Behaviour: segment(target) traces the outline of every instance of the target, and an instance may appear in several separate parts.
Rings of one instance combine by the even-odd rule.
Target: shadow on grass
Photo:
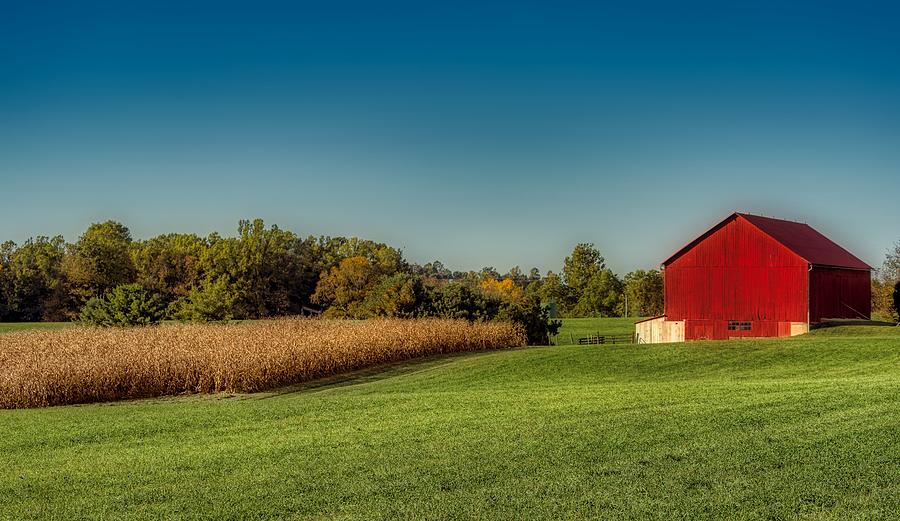
[[[832,328],[832,327],[849,326],[897,326],[897,323],[892,322],[873,320],[845,319],[834,319],[832,320],[828,320],[813,326],[812,330]]]
[[[450,364],[459,359],[486,356],[496,353],[541,348],[556,348],[556,346],[526,346],[511,348],[438,354],[386,363],[279,387],[255,392],[241,393],[190,393],[118,400],[112,401],[65,405],[61,407],[118,406],[140,403],[145,404],[163,404],[175,402],[214,400],[262,400],[301,393],[323,392],[345,387],[363,385],[401,376],[425,372]]]
[[[427,372],[452,363],[461,358],[474,358],[498,353],[528,349],[556,347],[554,346],[527,346],[520,347],[480,351],[473,351],[438,354],[386,363],[306,381],[256,393],[238,394],[232,396],[250,399],[266,399],[303,392],[322,392],[343,387],[363,385],[401,376]]]

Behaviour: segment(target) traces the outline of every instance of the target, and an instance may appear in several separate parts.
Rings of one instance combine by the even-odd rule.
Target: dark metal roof
[[[870,266],[805,223],[801,223],[779,219],[735,212],[710,230],[679,250],[662,263],[667,265],[682,253],[706,237],[712,232],[733,219],[739,217],[745,219],[764,233],[813,265],[866,270],[872,270]]]
[[[872,270],[870,266],[807,224],[772,218],[740,213],[738,215],[746,219],[765,233],[813,265],[830,266],[866,270]]]

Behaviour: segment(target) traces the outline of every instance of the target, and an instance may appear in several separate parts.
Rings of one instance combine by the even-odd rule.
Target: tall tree
[[[11,254],[16,250],[16,244],[12,241],[5,241],[0,246],[0,321],[5,321],[9,320],[8,315],[8,305],[9,295],[12,290],[12,280],[9,267]]]
[[[620,316],[623,312],[623,283],[610,269],[602,269],[593,275],[587,284],[573,310],[572,314],[576,316]]]
[[[66,258],[63,268],[72,287],[73,294],[82,302],[94,297],[101,296],[118,285],[134,282],[136,273],[130,254],[132,239],[129,229],[122,224],[114,221],[92,224],[71,248],[70,254]]]
[[[503,279],[510,280],[516,285],[524,288],[529,282],[528,278],[523,272],[519,266],[515,266],[511,268],[507,274],[503,276]]]
[[[571,255],[565,258],[563,272],[565,284],[572,288],[579,300],[592,278],[605,268],[605,260],[598,249],[591,243],[581,243],[575,246]]]
[[[357,256],[344,259],[339,265],[322,274],[315,292],[312,297],[312,301],[327,307],[330,315],[355,317],[358,313],[358,309],[368,294],[379,281],[381,274],[377,268],[366,257]]]
[[[137,282],[146,288],[162,296],[167,303],[187,296],[193,287],[200,283],[202,272],[201,260],[207,247],[206,241],[194,234],[173,234],[159,235],[149,240],[135,243],[131,251],[133,263],[137,273]]]
[[[624,291],[627,298],[627,315],[632,316],[655,316],[661,314],[663,310],[663,279],[661,273],[656,270],[636,270],[624,276]]]
[[[222,238],[215,235],[209,237],[209,247],[205,249],[201,262],[205,279],[210,282],[224,280],[236,297],[235,318],[257,318],[298,312],[311,292],[306,274],[312,268],[305,263],[305,243],[294,234],[274,226],[267,229],[262,219],[240,221],[237,238]]]
[[[872,311],[886,318],[897,319],[900,315],[900,311],[895,304],[893,298],[894,289],[897,283],[900,282],[900,242],[896,242],[892,249],[887,252],[885,260],[882,266],[873,274],[872,281]]]
[[[574,305],[575,301],[574,294],[570,287],[564,284],[561,277],[552,271],[548,271],[546,275],[541,282],[538,294],[543,305],[555,306],[559,312],[564,314]]]
[[[61,236],[50,238],[44,236],[30,239],[10,253],[7,262],[7,282],[6,291],[7,313],[11,320],[26,321],[37,321],[46,319],[59,320],[65,316],[65,289],[63,284],[61,267],[65,252],[65,242]]]

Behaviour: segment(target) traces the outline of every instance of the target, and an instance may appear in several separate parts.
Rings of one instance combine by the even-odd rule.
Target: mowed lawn
[[[665,345],[569,346],[530,348],[438,358],[398,365],[328,384],[260,395],[188,397],[45,409],[0,411],[0,517],[11,519],[48,518],[169,519],[177,518],[448,519],[595,519],[894,519],[900,508],[900,327],[810,335],[796,339],[711,342]]]

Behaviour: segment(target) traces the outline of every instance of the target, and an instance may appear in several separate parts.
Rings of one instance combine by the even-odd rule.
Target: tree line
[[[0,321],[64,321],[82,319],[96,324],[153,323],[163,319],[210,321],[264,318],[299,314],[310,308],[323,310],[325,316],[350,318],[438,316],[479,320],[506,319],[524,323],[533,342],[544,338],[554,330],[551,318],[559,316],[639,316],[659,314],[662,310],[662,277],[656,270],[637,270],[621,278],[607,268],[602,254],[591,244],[579,244],[565,260],[562,272],[541,274],[536,267],[526,273],[517,266],[502,274],[490,266],[478,271],[451,271],[438,261],[422,265],[408,262],[397,247],[358,238],[315,236],[302,237],[257,219],[240,221],[236,237],[171,233],[136,241],[125,225],[112,221],[93,224],[72,244],[61,236],[32,238],[19,245],[9,241],[0,245]]]
[[[887,252],[885,260],[880,268],[875,271],[872,278],[872,313],[880,318],[896,322],[900,317],[897,312],[900,308],[900,242]]]
[[[422,265],[406,261],[399,249],[377,242],[356,238],[317,236],[302,237],[257,219],[240,221],[236,237],[170,233],[144,240],[134,240],[125,225],[112,221],[92,224],[74,243],[67,243],[62,236],[32,238],[19,245],[9,241],[0,245],[0,321],[64,321],[82,319],[96,324],[151,323],[164,319],[207,321],[264,318],[299,314],[310,308],[321,309],[326,316],[351,318],[440,316],[478,320],[505,319],[519,321],[528,328],[533,341],[552,332],[552,318],[596,316],[651,316],[663,313],[663,277],[658,270],[636,270],[620,277],[607,267],[600,251],[593,244],[578,244],[564,260],[561,273],[513,268],[502,274],[490,266],[478,271],[451,271],[438,260]],[[873,276],[873,313],[880,317],[896,320],[900,297],[900,242]]]

